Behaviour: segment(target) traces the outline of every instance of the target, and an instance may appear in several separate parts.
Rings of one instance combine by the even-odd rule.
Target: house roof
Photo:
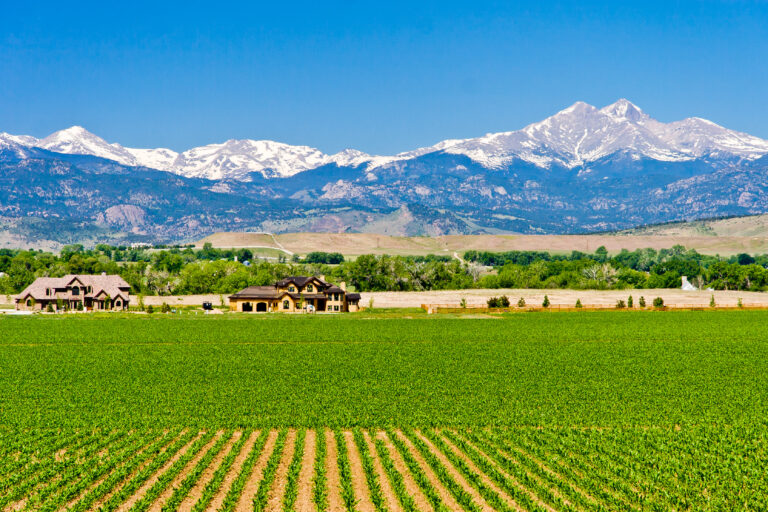
[[[250,286],[230,296],[229,299],[278,299],[281,295],[274,286]]]
[[[333,285],[323,291],[326,293],[344,293],[344,290],[338,286],[334,285]]]
[[[327,287],[328,283],[317,277],[313,276],[289,276],[277,282],[276,285],[278,287],[282,287],[286,286],[291,283],[295,284],[300,287],[302,287],[311,282],[315,281],[323,287]]]
[[[92,289],[90,293],[84,293],[80,296],[92,298],[103,292],[113,298],[119,296],[126,300],[129,294],[130,286],[120,275],[109,275],[105,274],[95,275],[82,275],[71,274],[61,277],[44,277],[38,278],[18,295],[16,297],[18,301],[29,296],[37,300],[54,299],[54,295],[46,295],[46,289],[57,291],[65,290],[72,282],[77,281],[84,286],[90,286]]]
[[[362,296],[358,293],[347,293],[346,296],[347,300],[350,301],[359,301],[361,297]]]

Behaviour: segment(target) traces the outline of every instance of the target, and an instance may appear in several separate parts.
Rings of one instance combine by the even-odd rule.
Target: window
[[[292,284],[291,287],[290,285],[288,289],[289,291],[290,292],[295,292],[295,288]]]
[[[332,305],[329,304],[327,307],[327,311],[332,311],[333,308]]]
[[[26,304],[27,307],[31,307],[32,306],[32,302],[31,299],[27,299]]]
[[[290,309],[290,304],[289,300],[284,300],[283,303],[283,309],[286,310]]]
[[[78,286],[74,286],[72,289],[72,295],[76,296],[80,294],[80,289]]]
[[[339,299],[339,295],[338,293],[334,293],[334,301],[338,301]]]
[[[114,305],[116,306],[114,307],[121,307],[121,302],[120,300],[116,300]]]
[[[309,292],[313,292],[314,290],[313,285],[309,284],[306,287],[306,291]]]
[[[334,305],[334,311],[339,311],[339,305]]]

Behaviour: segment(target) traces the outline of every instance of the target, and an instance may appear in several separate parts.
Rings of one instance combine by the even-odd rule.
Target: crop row
[[[541,511],[564,510],[720,510],[768,508],[768,485],[764,469],[768,464],[768,436],[765,429],[703,426],[675,429],[653,428],[459,428],[313,431],[284,429],[257,431],[198,431],[187,429],[106,431],[0,430],[0,510],[141,511],[193,510],[309,510],[434,511],[460,510]]]

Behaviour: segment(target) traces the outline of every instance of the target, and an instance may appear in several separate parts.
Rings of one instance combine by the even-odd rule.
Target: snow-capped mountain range
[[[623,153],[634,159],[649,159],[665,162],[683,162],[701,159],[711,161],[751,161],[768,154],[768,141],[743,133],[727,129],[707,120],[695,117],[669,123],[658,122],[626,99],[621,99],[601,109],[580,101],[542,121],[515,131],[488,134],[479,138],[445,140],[434,145],[390,156],[374,156],[352,149],[329,155],[309,146],[295,146],[267,140],[234,140],[193,148],[180,153],[164,148],[147,149],[129,148],[116,143],[109,143],[78,125],[56,132],[42,139],[0,133],[0,147],[39,148],[58,153],[96,156],[128,166],[140,166],[173,173],[186,177],[222,180],[250,181],[254,172],[266,178],[284,178],[329,164],[345,167],[363,167],[368,171],[433,153],[463,155],[487,169],[503,168],[516,161],[523,161],[543,169],[555,166],[578,170],[615,153]]]

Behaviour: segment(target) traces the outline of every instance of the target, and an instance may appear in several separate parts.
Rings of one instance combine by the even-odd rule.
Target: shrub
[[[714,296],[714,294],[712,294],[710,299],[709,306],[713,308],[716,307],[716,302]]]
[[[462,297],[460,301],[460,307],[462,308],[466,308],[467,306],[466,298],[464,298]]]
[[[502,307],[506,308],[510,306],[510,302],[508,297],[505,295],[504,295],[500,297],[499,301],[500,307]]]
[[[662,298],[660,297],[656,297],[653,301],[653,306],[657,308],[661,308],[664,307],[664,302]]]
[[[154,309],[152,305],[151,304],[146,307],[146,311],[148,314],[152,314],[154,311]]]
[[[639,299],[639,305],[641,308],[645,308],[646,306],[646,302],[643,295]]]
[[[629,308],[633,308],[634,304],[633,297],[630,295],[628,298],[627,303],[627,307]]]
[[[488,308],[495,308],[499,307],[499,298],[497,297],[491,297],[487,300],[487,304]]]
[[[140,311],[145,311],[144,297],[141,293],[138,297],[138,307]]]
[[[743,303],[741,298],[738,298],[737,301],[737,307],[739,308],[743,308]]]
[[[83,306],[83,302],[77,302],[77,310],[79,311],[83,311],[84,307]]]
[[[581,308],[583,307],[580,299],[577,299],[575,306],[577,308]]]
[[[170,313],[171,309],[169,305],[167,303],[163,302],[161,306],[160,311],[163,313]]]
[[[525,307],[526,305],[526,303],[523,297],[521,297],[518,301],[517,306],[520,307]]]
[[[54,311],[51,303],[48,303],[46,307],[45,311],[49,313],[53,313]]]
[[[547,295],[545,295],[542,304],[543,307],[546,308],[550,306],[550,301]]]
[[[626,304],[624,300],[620,299],[617,302],[615,307],[618,309],[622,309],[626,308]]]
[[[63,299],[59,298],[57,300],[57,310],[64,310],[65,308],[64,302]]]

